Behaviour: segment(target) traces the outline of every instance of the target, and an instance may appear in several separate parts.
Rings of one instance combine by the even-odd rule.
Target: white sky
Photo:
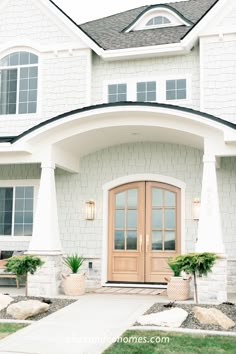
[[[130,9],[145,5],[171,2],[180,0],[127,0],[74,0],[54,0],[55,3],[64,11],[76,22],[79,24],[88,21],[107,16]]]

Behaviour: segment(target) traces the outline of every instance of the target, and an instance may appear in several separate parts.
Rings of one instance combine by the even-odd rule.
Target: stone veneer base
[[[212,272],[209,273],[207,277],[203,276],[204,277],[198,277],[197,281],[198,291],[198,295],[199,303],[217,303],[227,301],[227,259],[223,257],[219,258],[213,267]]]
[[[53,297],[59,295],[59,286],[61,281],[62,261],[62,255],[38,255],[44,261],[44,265],[33,275],[28,275],[28,296],[34,296]]]

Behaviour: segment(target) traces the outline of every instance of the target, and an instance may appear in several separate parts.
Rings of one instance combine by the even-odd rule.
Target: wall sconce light
[[[194,198],[192,205],[192,216],[193,220],[198,221],[200,216],[200,204],[201,206],[200,199],[198,198]]]
[[[95,216],[95,202],[92,200],[90,200],[85,202],[85,220],[94,220]]]

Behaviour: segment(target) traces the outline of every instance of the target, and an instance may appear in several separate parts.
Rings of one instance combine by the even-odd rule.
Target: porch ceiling
[[[80,157],[111,146],[128,143],[143,142],[154,142],[178,144],[181,144],[204,150],[204,139],[196,135],[178,131],[173,129],[155,127],[137,126],[133,126],[123,126],[102,128],[86,132],[80,135],[76,135],[63,140],[57,143],[56,146],[64,150]]]

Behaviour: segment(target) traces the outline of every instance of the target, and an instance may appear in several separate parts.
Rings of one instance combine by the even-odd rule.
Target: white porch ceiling
[[[139,142],[152,142],[169,143],[185,145],[204,150],[203,149],[203,138],[196,135],[178,131],[173,129],[156,127],[132,126],[122,126],[118,127],[112,127],[102,128],[86,132],[82,134],[76,135],[58,142],[56,146],[66,151],[81,157],[102,149],[116,145]]]

